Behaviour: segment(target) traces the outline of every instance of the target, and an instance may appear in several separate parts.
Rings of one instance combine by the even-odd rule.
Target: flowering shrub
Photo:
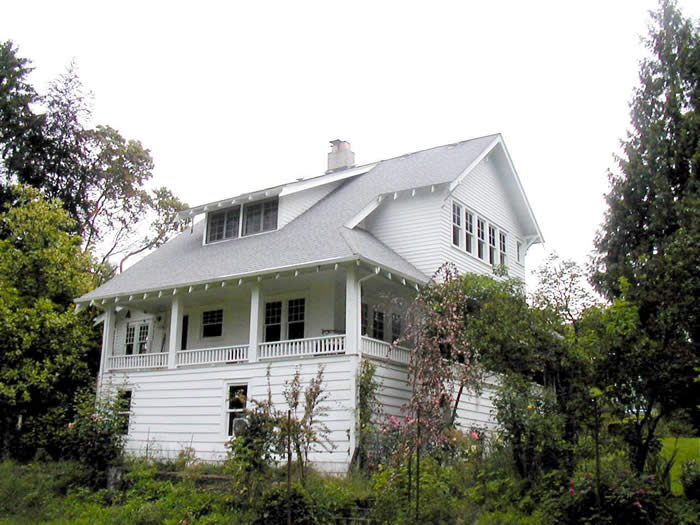
[[[682,483],[686,497],[700,503],[700,463],[697,461],[692,459],[682,464],[681,484]]]
[[[585,473],[574,478],[569,481],[561,498],[558,519],[566,523],[604,523],[627,524],[647,524],[666,523],[663,518],[666,512],[663,500],[663,491],[654,475],[635,475],[626,469],[601,482],[600,509],[596,501],[594,480],[590,474]]]
[[[107,468],[120,462],[123,457],[123,453],[125,437],[124,430],[124,402],[115,397],[96,399],[94,391],[90,390],[85,390],[76,395],[76,413],[73,421],[68,423],[61,434],[57,438],[61,443],[63,458],[77,461],[92,469],[96,476],[95,481],[100,481],[96,478],[104,475]]]

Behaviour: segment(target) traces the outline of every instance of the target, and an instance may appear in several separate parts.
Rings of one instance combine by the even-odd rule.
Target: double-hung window
[[[128,434],[130,419],[132,399],[132,390],[119,390],[117,396],[117,412],[119,420],[118,423],[119,433],[123,435]]]
[[[239,235],[240,205],[235,207],[209,214],[207,229],[207,242],[214,242],[225,239],[237,238]]]
[[[506,234],[503,232],[499,232],[499,264],[505,266],[507,263],[507,245]]]
[[[236,420],[244,418],[247,401],[247,385],[229,385],[228,392],[227,415],[227,435],[230,437],[235,437],[236,424]]]
[[[465,216],[466,230],[465,245],[465,249],[468,253],[473,254],[474,236],[474,217],[472,213],[467,210]]]
[[[396,341],[400,339],[401,333],[401,316],[396,313],[392,313],[391,320],[391,324],[392,342]]]
[[[373,315],[373,338],[381,340],[385,339],[384,338],[384,311],[374,310]]]
[[[138,321],[136,322],[131,322],[127,324],[125,342],[125,354],[127,355],[148,353],[150,345],[150,321]]]
[[[516,244],[516,260],[517,262],[522,264],[523,260],[522,258],[523,256],[523,249],[521,241],[517,241]]]
[[[486,254],[486,247],[485,238],[486,234],[485,231],[486,227],[485,222],[481,219],[477,219],[477,251],[479,259],[485,260]]]
[[[303,339],[305,336],[305,297],[289,299],[285,301],[281,300],[271,301],[265,303],[264,333],[265,342],[270,342],[279,341],[283,339]]]
[[[222,336],[223,332],[223,309],[217,309],[202,312],[202,338],[213,338]]]
[[[489,249],[489,264],[493,265],[497,264],[496,254],[497,250],[496,241],[496,228],[490,225],[489,225],[488,229]]]
[[[455,202],[453,202],[452,209],[452,219],[453,223],[452,230],[452,243],[459,248],[462,236],[462,206]]]
[[[250,235],[267,231],[273,230],[277,228],[278,205],[278,198],[244,205],[243,224],[243,235]]]

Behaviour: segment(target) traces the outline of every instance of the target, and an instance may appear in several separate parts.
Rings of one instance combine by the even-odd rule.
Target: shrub
[[[700,502],[700,463],[692,459],[682,464],[681,482],[686,497],[697,502]]]
[[[265,493],[261,499],[258,512],[258,517],[253,523],[256,525],[274,525],[286,523],[289,510],[291,510],[294,525],[316,525],[318,522],[313,511],[313,506],[310,498],[303,487],[295,485],[288,494],[287,487],[276,487]]]

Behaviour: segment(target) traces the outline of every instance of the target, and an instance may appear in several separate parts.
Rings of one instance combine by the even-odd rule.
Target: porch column
[[[359,354],[361,350],[360,345],[360,289],[357,276],[357,272],[356,267],[352,266],[347,269],[346,276],[345,326],[346,337],[345,348],[346,354]]]
[[[249,362],[258,362],[258,356],[259,331],[260,311],[260,285],[256,283],[251,286],[250,316],[249,335],[249,351],[248,349]]]
[[[114,339],[114,332],[116,317],[115,309],[114,306],[107,306],[104,312],[104,316],[102,340],[102,351],[99,370],[97,387],[99,392],[101,388],[104,374],[108,367],[108,359],[113,355]]]
[[[173,369],[177,367],[176,358],[176,354],[178,350],[182,335],[182,325],[183,301],[181,295],[176,295],[172,297],[171,304],[171,313],[169,331],[168,360],[168,368]]]

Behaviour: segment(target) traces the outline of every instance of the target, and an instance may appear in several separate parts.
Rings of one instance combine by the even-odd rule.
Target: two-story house
[[[245,399],[267,399],[269,365],[272,401],[284,410],[283,388],[298,366],[305,382],[324,364],[324,387],[329,394],[327,423],[336,450],[314,454],[316,466],[339,473],[346,470],[356,447],[357,375],[363,358],[376,361],[384,413],[397,416],[410,394],[407,376],[410,351],[390,345],[405,330],[403,308],[385,297],[409,300],[445,261],[453,262],[461,272],[492,273],[494,266],[504,264],[511,275],[524,278],[526,253],[542,236],[502,138],[497,134],[421,151],[357,167],[348,142],[333,141],[325,174],[189,208],[181,216],[194,219],[191,227],[107,283],[77,300],[79,305],[92,304],[103,310],[104,330],[99,385],[120,390],[132,402],[127,447],[136,454],[147,446],[169,456],[190,445],[200,458],[214,460],[222,458]],[[462,425],[491,426],[489,396],[461,399],[458,415]]]

